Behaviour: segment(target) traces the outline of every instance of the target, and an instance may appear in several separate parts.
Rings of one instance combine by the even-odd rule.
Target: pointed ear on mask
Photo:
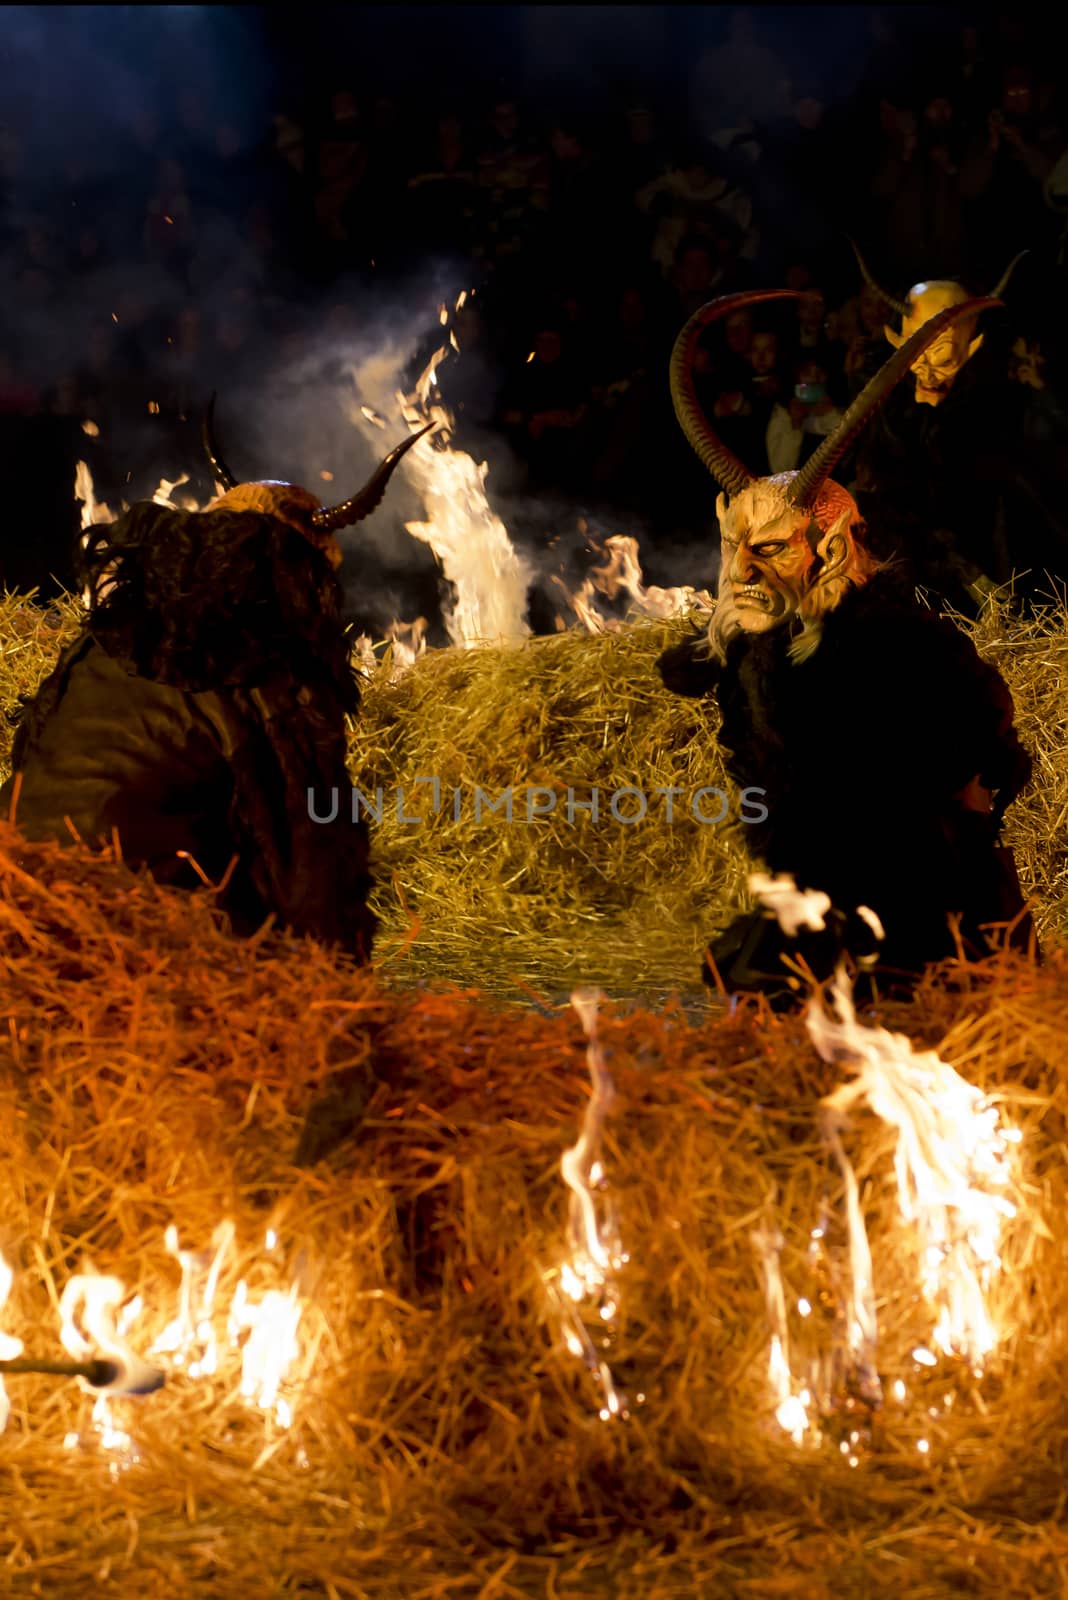
[[[966,359],[970,359],[977,351],[984,341],[985,334],[980,334],[970,342],[968,349],[968,355]]]
[[[716,514],[721,540],[732,544],[736,542],[733,530],[734,520],[731,514],[730,500],[726,494],[720,492],[716,501]]]
[[[848,536],[850,513],[846,510],[827,531],[822,532],[816,545],[815,552],[821,564],[817,581],[820,585],[844,576],[850,553],[850,543]]]
[[[895,348],[900,348],[904,340],[904,334],[895,332],[889,325],[884,325],[884,334],[889,343]]]

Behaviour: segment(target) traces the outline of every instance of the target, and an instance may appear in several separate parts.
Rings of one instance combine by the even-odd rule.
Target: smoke
[[[220,172],[219,134],[228,129],[226,148],[249,154],[269,129],[272,87],[258,7],[6,7],[0,49],[6,91],[0,129],[0,190],[6,231],[0,234],[0,355],[11,355],[16,373],[45,392],[75,378],[94,395],[84,412],[100,431],[85,447],[100,496],[113,506],[150,496],[161,479],[188,474],[187,491],[203,503],[213,488],[198,436],[202,407],[215,388],[220,451],[238,478],[278,478],[303,483],[329,504],[350,496],[408,431],[398,400],[447,336],[437,313],[474,288],[469,266],[431,260],[401,283],[336,282],[315,296],[267,284],[272,269],[250,238],[240,185],[229,196],[237,211],[214,204],[209,191]],[[546,589],[560,576],[572,587],[599,558],[598,539],[614,532],[639,536],[650,582],[705,582],[681,552],[650,552],[644,531],[628,514],[525,493],[525,466],[492,426],[493,400],[486,400],[477,426],[460,417],[453,444],[488,462],[488,499]],[[342,537],[350,609],[367,627],[381,631],[393,617],[430,616],[432,642],[443,642],[440,626],[441,573],[432,552],[404,528],[427,515],[412,462],[422,444],[403,461],[378,512]],[[167,180],[161,165],[176,161],[191,204],[183,270],[161,257],[145,262],[149,202]],[[501,369],[486,349],[465,351],[463,337],[442,368],[443,382],[458,371],[469,392],[493,394]],[[268,323],[212,356],[219,319],[255,324],[240,295],[275,289]],[[209,363],[178,370],[173,349],[180,317],[200,315]],[[85,233],[97,235],[101,260],[74,277],[71,262]]]

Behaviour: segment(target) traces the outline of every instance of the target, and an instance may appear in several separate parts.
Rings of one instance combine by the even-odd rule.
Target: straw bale
[[[592,1377],[566,1349],[546,1281],[564,1259],[567,1201],[559,1157],[575,1140],[589,1092],[583,1032],[571,1009],[520,1007],[459,990],[397,990],[304,939],[231,940],[217,925],[208,896],[165,892],[108,858],[23,842],[0,827],[0,1124],[0,1245],[17,1274],[0,1326],[38,1353],[57,1355],[55,1299],[86,1257],[144,1299],[129,1337],[145,1353],[176,1311],[178,1274],[163,1237],[173,1222],[185,1247],[204,1247],[223,1216],[234,1220],[237,1244],[220,1280],[220,1314],[244,1276],[252,1296],[301,1282],[301,1350],[284,1384],[293,1424],[286,1429],[240,1395],[237,1356],[225,1345],[215,1377],[173,1376],[159,1394],[112,1404],[139,1457],[93,1442],[88,1401],[69,1381],[10,1377],[12,1417],[0,1443],[5,1499],[2,1592],[20,1596],[272,1596],[673,1600],[686,1596],[1062,1595],[1068,1571],[1062,1464],[1068,1437],[1068,1290],[1064,1254],[1068,961],[1058,952],[1037,972],[1006,955],[976,970],[931,977],[914,1004],[885,1018],[1005,1098],[1006,1115],[1022,1130],[1024,1205],[1004,1240],[1004,1280],[992,1299],[1006,1336],[983,1381],[946,1363],[925,1375],[909,1353],[930,1340],[931,1316],[915,1296],[915,1243],[896,1215],[889,1134],[872,1116],[857,1117],[845,1137],[860,1180],[875,1266],[884,1380],[907,1379],[907,1403],[887,1405],[854,1471],[833,1448],[797,1449],[773,1420],[767,1316],[753,1232],[780,1228],[788,1306],[808,1290],[806,1244],[822,1204],[840,1209],[842,1184],[817,1135],[816,1104],[846,1072],[818,1060],[797,1017],[774,1018],[753,1002],[693,1023],[680,1007],[604,1011],[601,1031],[618,1095],[603,1149],[630,1261],[618,1278],[619,1314],[606,1359],[635,1403],[630,1421],[602,1424]],[[362,1120],[335,1127],[314,1167],[293,1163],[310,1110],[367,1072]],[[791,1316],[795,1360],[819,1354],[827,1329]]]
[[[394,683],[386,660],[368,682],[351,746],[351,779],[369,802],[382,790],[382,822],[372,824],[380,934],[378,953],[392,982],[456,981],[515,998],[534,992],[558,999],[579,981],[597,983],[612,995],[698,996],[701,951],[747,902],[745,879],[750,866],[735,791],[725,782],[713,711],[663,691],[655,670],[655,656],[692,626],[685,620],[638,621],[596,637],[575,630],[517,648],[431,651]],[[1068,920],[1068,613],[1057,606],[1027,621],[994,604],[971,629],[980,652],[1000,668],[1014,695],[1021,734],[1036,758],[1036,781],[1009,813],[1007,831],[1043,939],[1063,937]],[[41,611],[28,597],[0,596],[0,712],[34,689],[80,622],[80,609],[74,597]],[[729,817],[719,826],[695,821],[692,797],[703,787],[726,789],[730,797]],[[630,786],[649,802],[644,821],[619,822],[609,812],[611,796]],[[483,805],[480,821],[474,816],[477,787],[493,802],[509,787],[515,796],[512,822]],[[550,788],[557,797],[553,813],[526,820],[529,787]],[[661,788],[681,789],[670,825]],[[577,808],[599,788],[600,819]],[[419,777],[439,779],[442,803],[435,814],[432,789]],[[0,718],[0,770],[11,731]],[[618,800],[620,815],[635,815],[634,796]],[[704,814],[715,815],[721,803],[708,796]],[[568,788],[577,807],[567,814]]]

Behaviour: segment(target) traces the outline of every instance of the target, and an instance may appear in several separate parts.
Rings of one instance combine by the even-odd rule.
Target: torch
[[[156,1392],[165,1382],[165,1373],[144,1363],[136,1362],[129,1367],[117,1361],[99,1358],[82,1361],[57,1361],[27,1357],[0,1360],[0,1377],[16,1374],[38,1374],[82,1378],[90,1388],[104,1390],[118,1394],[140,1395]]]

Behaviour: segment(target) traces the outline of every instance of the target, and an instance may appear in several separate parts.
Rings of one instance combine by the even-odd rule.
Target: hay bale
[[[816,1134],[815,1105],[839,1074],[816,1057],[797,1019],[772,1019],[751,1003],[694,1027],[678,1009],[606,1016],[601,1029],[618,1095],[604,1150],[628,1253],[610,1362],[627,1391],[646,1395],[628,1424],[601,1424],[589,1373],[566,1351],[545,1283],[565,1254],[566,1195],[558,1160],[575,1139],[588,1093],[584,1038],[572,1012],[543,1015],[455,992],[396,993],[304,940],[234,943],[217,927],[206,897],[168,893],[105,858],[22,842],[6,827],[0,830],[0,1090],[6,1159],[0,1169],[0,1246],[17,1273],[0,1328],[55,1355],[55,1299],[86,1254],[144,1299],[130,1338],[144,1353],[176,1312],[178,1275],[163,1238],[173,1222],[186,1246],[205,1246],[223,1216],[234,1220],[237,1246],[219,1281],[220,1315],[245,1277],[253,1296],[302,1281],[300,1351],[283,1385],[293,1424],[285,1428],[241,1396],[238,1356],[224,1344],[214,1376],[174,1375],[160,1394],[112,1406],[133,1452],[93,1439],[88,1398],[50,1378],[9,1379],[13,1415],[0,1443],[6,1490],[5,1589],[13,1595],[315,1595],[438,1600],[448,1594],[663,1600],[682,1594],[1059,1594],[1068,1557],[1058,1469],[1067,1438],[1068,1283],[1063,1254],[1067,962],[1034,972],[1006,958],[924,991],[891,1021],[943,1049],[974,1083],[1001,1090],[1022,1138],[1027,1205],[1005,1241],[1004,1348],[983,1385],[946,1364],[925,1378],[908,1354],[930,1338],[930,1318],[915,1296],[914,1246],[896,1214],[887,1130],[869,1116],[848,1134],[872,1237],[885,1378],[908,1377],[909,1403],[886,1412],[873,1447],[851,1471],[837,1451],[796,1450],[773,1420],[763,1291],[751,1235],[762,1224],[782,1229],[789,1303],[806,1290],[805,1247],[821,1203],[840,1204],[841,1183]],[[331,1085],[372,1059],[384,1076],[360,1128],[311,1171],[292,1160],[308,1111]],[[418,1272],[405,1235],[424,1240]]]
[[[428,654],[395,685],[383,669],[368,689],[352,752],[353,779],[368,798],[383,793],[382,819],[373,837],[385,929],[401,933],[415,916],[422,927],[396,964],[396,974],[452,976],[491,989],[507,979],[556,992],[582,980],[633,993],[694,986],[704,942],[744,901],[747,864],[735,826],[698,822],[693,799],[704,788],[728,789],[708,709],[664,693],[654,666],[656,655],[688,630],[687,622],[643,623],[597,637],[574,631],[509,650],[446,651]],[[479,789],[493,802],[512,791],[512,818],[479,807]],[[697,804],[706,818],[722,812],[722,802],[710,794]],[[411,782],[418,775],[441,779],[441,810],[430,787]],[[422,817],[419,826],[400,821],[395,796],[402,787],[404,815]],[[588,811],[596,789],[599,816]]]

